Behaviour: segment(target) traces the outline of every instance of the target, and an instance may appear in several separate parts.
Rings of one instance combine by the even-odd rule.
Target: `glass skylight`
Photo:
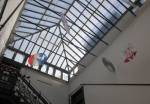
[[[71,78],[78,73],[78,67],[85,67],[79,62],[88,54],[95,56],[90,51],[95,47],[97,43],[102,42],[102,44],[108,45],[109,44],[102,39],[111,29],[113,27],[119,31],[121,30],[117,27],[115,25],[127,11],[130,6],[126,4],[121,0],[27,0],[24,8],[18,20],[16,27],[12,33],[14,36],[13,42],[9,43],[8,50],[4,53],[10,53],[10,50],[14,52],[19,52],[24,55],[25,59],[21,63],[28,66],[29,65],[24,63],[26,63],[29,56],[36,53],[44,53],[48,58],[46,63],[41,67],[36,66],[31,67],[47,74],[63,80],[67,81]],[[67,22],[67,26],[70,28],[67,32],[62,19],[62,15],[64,15]],[[12,58],[11,54],[5,57]]]

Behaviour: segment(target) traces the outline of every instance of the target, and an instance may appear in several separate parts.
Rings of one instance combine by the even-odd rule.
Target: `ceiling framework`
[[[90,51],[100,42],[105,45],[110,45],[102,39],[113,27],[119,31],[122,31],[116,25],[119,20],[130,10],[130,6],[126,4],[120,0],[27,0],[26,4],[18,21],[15,29],[12,33],[14,36],[13,40],[9,44],[7,48],[4,56],[13,60],[17,61],[22,64],[26,66],[30,67],[27,62],[28,57],[32,54],[37,53],[44,53],[48,58],[47,62],[41,66],[32,66],[32,68],[47,74],[54,77],[67,81],[74,76],[75,76],[78,70],[78,66],[83,67],[87,67],[81,64],[81,60],[89,54],[95,57],[96,55]],[[63,25],[62,21],[61,14],[65,15],[69,28],[69,34]]]

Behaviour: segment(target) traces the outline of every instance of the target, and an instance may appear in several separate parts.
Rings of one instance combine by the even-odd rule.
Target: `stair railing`
[[[14,71],[17,78],[16,84],[14,88],[15,94],[16,94],[21,97],[22,100],[23,98],[24,102],[26,102],[28,104],[52,104],[47,98],[40,93],[41,92],[34,88],[33,86],[30,81],[31,80],[28,80],[18,72],[20,71],[15,68],[8,65],[4,64],[0,62],[0,68],[2,72],[6,72],[10,71],[14,73]]]
[[[21,77],[18,77],[18,80],[16,86],[16,90],[20,95],[21,96],[25,98],[28,103],[35,104],[51,104],[51,102],[49,101],[41,95],[41,93],[36,90],[31,84],[29,80],[28,82],[24,77],[19,76]]]

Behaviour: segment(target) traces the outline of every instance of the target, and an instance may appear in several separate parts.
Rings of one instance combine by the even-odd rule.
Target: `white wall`
[[[85,104],[149,104],[150,102],[149,95],[150,97],[150,87],[148,86],[86,86],[85,88],[84,86],[85,97],[84,95],[85,99]]]
[[[20,6],[17,10],[13,15],[10,20],[9,20],[5,26],[0,32],[0,54],[1,52],[5,47],[5,45],[10,35],[11,31],[12,31],[16,21],[21,10],[24,4],[24,1],[21,6],[20,4]],[[1,24],[5,21],[12,12],[17,6],[21,1],[22,0],[8,0],[8,2],[6,8],[4,12],[3,17],[0,23]]]
[[[36,71],[29,69],[23,68],[22,70],[22,74],[29,75],[31,78],[30,79],[34,87],[40,91],[41,91],[42,95],[43,95],[47,98],[53,103],[51,104],[68,104],[68,86],[65,84],[52,79],[52,78],[46,75],[40,73]]]
[[[70,83],[70,92],[71,92],[77,88],[80,84],[85,83],[150,83],[150,65],[149,67],[150,61],[150,46],[149,48],[150,40],[150,4],[148,1],[147,4],[138,15],[131,24],[125,29],[123,31],[118,38],[114,41],[112,45],[111,45],[101,54],[88,66],[85,70]],[[103,103],[101,104],[108,104],[108,103],[104,97],[106,96],[99,92],[101,91],[113,90],[113,88],[108,88],[103,87],[102,89],[90,89],[87,93],[89,95],[85,95],[87,98],[92,97],[90,100],[92,101],[88,104],[96,104],[101,101],[100,100],[104,98],[105,99]],[[123,54],[122,50],[123,51],[126,47],[127,48],[128,43],[132,44],[136,49],[137,50],[137,54],[135,58],[135,59],[128,63],[124,63]],[[105,57],[112,61],[116,68],[116,72],[114,73],[110,72],[106,69],[102,63],[102,57]],[[125,88],[127,94],[129,95],[132,90],[132,89]],[[116,96],[120,96],[116,94],[116,95],[112,92],[110,96],[111,97]],[[92,90],[96,93],[92,95],[90,95],[90,90],[92,93]],[[132,104],[134,103],[128,102],[125,104]],[[139,88],[135,88],[135,90],[141,89]],[[149,91],[150,89],[148,89],[148,94],[149,96]],[[94,103],[95,98],[97,102]],[[103,98],[99,99],[101,95],[102,97]],[[132,95],[136,95],[136,93],[134,94],[130,94]],[[119,98],[123,98],[125,96],[123,96]],[[145,92],[147,91],[143,90],[141,90]],[[115,102],[111,104],[116,104]],[[147,97],[147,95],[144,96]],[[120,103],[119,100],[118,103]],[[148,99],[147,100],[150,102]]]

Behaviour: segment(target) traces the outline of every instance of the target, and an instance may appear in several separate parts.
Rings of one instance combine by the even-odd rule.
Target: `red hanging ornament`
[[[125,51],[125,56],[124,63],[127,63],[134,59],[135,55],[136,57],[137,52],[134,47],[130,46],[128,46],[128,47]]]

